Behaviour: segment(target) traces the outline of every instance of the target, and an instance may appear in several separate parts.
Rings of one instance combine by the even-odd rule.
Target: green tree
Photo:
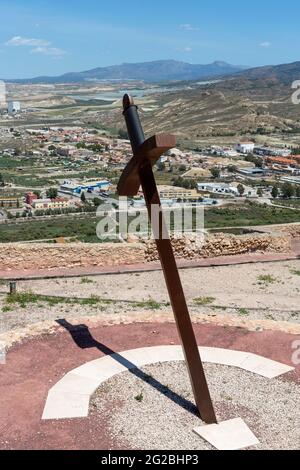
[[[295,193],[295,189],[291,183],[286,182],[286,183],[283,184],[282,189],[283,197],[289,199],[293,197]]]
[[[83,141],[82,141],[78,143],[77,142],[76,147],[78,149],[85,149],[86,147],[86,143]]]
[[[52,199],[56,199],[58,194],[57,188],[54,188],[52,187],[48,189],[46,193],[48,198]]]
[[[161,162],[158,162],[157,165],[158,171],[163,171],[167,168],[166,167],[165,163]]]
[[[245,191],[245,187],[241,184],[240,183],[237,187],[237,189],[239,193],[240,196],[244,196],[243,195]]]
[[[119,129],[118,133],[118,137],[121,139],[128,140],[129,138],[128,133],[127,131],[123,129]]]
[[[41,191],[37,190],[34,190],[33,193],[38,197],[36,198],[40,198],[41,194]]]
[[[82,192],[81,195],[81,199],[82,203],[84,203],[85,205],[86,201],[86,196],[84,192]]]
[[[279,196],[279,189],[278,185],[274,185],[271,192],[272,197],[275,199]]]
[[[220,169],[216,167],[214,167],[210,169],[210,171],[212,175],[213,178],[216,179],[220,177]]]
[[[261,188],[260,187],[257,191],[257,195],[258,197],[262,197],[263,196],[263,192]]]
[[[298,185],[296,185],[295,190],[295,194],[297,198],[300,198],[300,186]]]
[[[231,173],[233,173],[237,171],[237,167],[234,165],[230,165],[227,167],[227,171]]]
[[[102,204],[103,204],[102,200],[99,198],[95,197],[93,200],[94,205],[96,208],[100,206]]]
[[[4,187],[5,184],[3,175],[2,174],[1,172],[0,175],[0,187]]]
[[[262,168],[263,164],[263,160],[262,159],[251,154],[249,154],[245,156],[245,161],[249,162],[254,163],[257,168]]]

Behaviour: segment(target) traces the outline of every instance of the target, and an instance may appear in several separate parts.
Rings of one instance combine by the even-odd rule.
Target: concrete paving
[[[88,416],[88,411],[90,398],[98,387],[108,379],[122,372],[151,364],[185,360],[181,346],[155,346],[144,348],[136,349],[114,354],[88,362],[67,373],[64,377],[51,388],[48,395],[42,418],[43,420],[54,419],[75,418]],[[271,379],[294,370],[294,368],[252,353],[237,351],[228,349],[208,347],[199,347],[200,354],[204,362],[237,367],[252,373]]]
[[[212,445],[218,450],[239,450],[257,445],[259,442],[256,437],[241,418],[236,418],[231,420],[222,422],[218,424],[206,425],[195,428],[194,432]]]

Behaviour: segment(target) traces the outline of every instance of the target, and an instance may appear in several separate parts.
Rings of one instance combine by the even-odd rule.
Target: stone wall
[[[31,269],[46,269],[101,266],[113,266],[123,264],[143,263],[145,260],[144,252],[146,247],[140,244],[86,244],[82,243],[58,244],[39,244],[35,243],[25,244],[15,244],[0,244],[0,271]]]
[[[250,253],[281,252],[289,252],[291,249],[291,237],[283,234],[258,234],[237,236],[220,233],[221,234],[207,235],[202,241],[193,237],[187,237],[173,238],[172,243],[177,258],[190,259],[197,259]],[[153,242],[146,243],[146,257],[147,261],[153,261],[158,259],[157,253]]]
[[[51,269],[85,267],[112,266],[150,262],[158,260],[157,250],[154,241],[140,243],[139,242],[111,244],[106,243],[100,244],[69,243],[63,244],[30,243],[26,244],[0,244],[0,271]],[[205,258],[256,252],[262,253],[267,252],[291,252],[291,246],[292,234],[280,232],[272,234],[268,233],[237,236],[224,234],[207,235],[201,244],[193,237],[173,238],[172,242],[177,258],[192,259],[196,260],[201,258]]]
[[[285,227],[281,229],[282,233],[289,235],[293,238],[300,238],[300,224],[296,225],[291,225],[285,226]]]

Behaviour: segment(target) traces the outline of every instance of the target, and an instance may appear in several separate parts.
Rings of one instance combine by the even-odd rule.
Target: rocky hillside
[[[283,66],[258,68],[225,77],[217,82],[200,85],[194,82],[188,83],[186,89],[166,94],[153,96],[151,105],[140,109],[148,132],[164,131],[176,133],[180,137],[193,138],[207,136],[224,136],[242,134],[295,133],[300,133],[300,107],[292,103],[292,95],[294,91],[291,87],[293,82],[298,76],[300,80],[300,62]],[[122,118],[116,113],[109,117],[111,124],[116,121],[122,127]]]

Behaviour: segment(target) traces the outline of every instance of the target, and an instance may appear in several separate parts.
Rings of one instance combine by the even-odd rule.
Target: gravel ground
[[[225,316],[229,319],[252,321],[258,320],[291,322],[300,325],[299,293],[300,289],[300,260],[264,264],[260,263],[243,265],[189,269],[180,271],[191,314],[204,315],[209,320],[217,316]],[[143,313],[148,311],[166,313],[171,311],[169,300],[162,272],[143,273],[62,279],[27,281],[18,283],[18,291],[32,292],[43,295],[82,298],[97,296],[105,302],[94,305],[80,305],[79,301],[72,304],[61,303],[54,305],[41,301],[21,306],[17,304],[8,307],[5,303],[7,288],[6,284],[0,285],[0,333],[21,328],[40,322],[62,318],[97,317],[101,318],[105,315],[128,316],[137,312]],[[155,300],[156,307],[150,304]]]
[[[125,321],[130,318],[134,320],[140,320],[143,316],[146,321],[150,318],[159,314],[162,320],[167,314],[173,320],[172,310],[170,306],[159,305],[159,309],[153,309],[149,306],[135,305],[130,303],[122,302],[107,304],[90,305],[86,306],[76,304],[72,305],[68,304],[50,305],[44,302],[29,304],[23,307],[16,304],[10,307],[10,310],[6,311],[4,301],[0,302],[0,334],[13,330],[19,330],[31,325],[49,321],[52,322],[61,318],[75,319],[87,317],[91,319],[102,319],[110,317],[113,320]],[[294,325],[300,325],[300,310],[296,311],[286,310],[252,309],[214,308],[211,306],[197,306],[190,304],[189,309],[194,321],[198,321],[199,316],[202,322],[206,320],[210,322],[218,318],[222,319],[226,318],[238,321],[247,324],[254,321],[288,322]],[[1,313],[1,304],[4,309]]]
[[[299,306],[300,278],[300,260],[271,263],[259,263],[242,265],[187,269],[180,270],[181,277],[188,302],[192,303],[195,298],[205,296],[214,298],[216,305],[239,308],[265,308],[286,310],[290,309],[297,310]],[[169,300],[162,272],[149,272],[143,273],[116,275],[102,275],[88,278],[88,282],[82,281],[82,278],[27,281],[19,283],[21,289],[49,295],[56,295],[86,297],[93,295],[98,295],[102,297],[128,301],[128,300],[143,301],[153,297],[157,302],[165,302]],[[263,282],[259,280],[259,276],[271,276],[271,282]]]
[[[187,373],[184,362],[171,362],[143,367],[143,380],[131,372],[126,372],[109,380],[96,391],[90,403],[90,413],[101,414],[105,411],[105,403],[110,402],[114,409],[107,417],[112,437],[118,441],[127,442],[128,448],[152,450],[197,450],[212,449],[212,447],[193,433],[193,428],[199,426],[201,422],[194,413],[193,398]],[[219,422],[241,416],[260,441],[258,449],[298,449],[300,440],[299,384],[294,383],[292,373],[285,377],[271,380],[231,367],[210,364],[206,364],[205,368]],[[161,384],[157,388],[154,387],[156,380]]]

